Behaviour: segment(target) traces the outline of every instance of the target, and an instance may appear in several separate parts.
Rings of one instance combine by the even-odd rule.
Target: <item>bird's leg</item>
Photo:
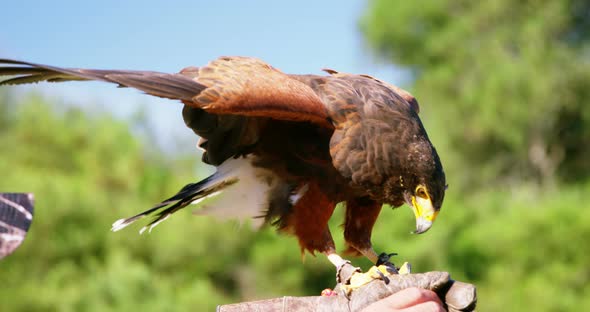
[[[347,201],[346,206],[346,214],[344,226],[344,235],[348,248],[346,252],[355,255],[362,255],[369,259],[372,263],[376,264],[379,260],[379,256],[374,250],[371,243],[371,235],[374,224],[377,219],[381,209],[381,204],[367,198],[360,198]]]
[[[313,254],[316,251],[322,252],[336,268],[336,277],[337,283],[347,283],[354,273],[361,272],[359,268],[353,267],[349,261],[344,259],[337,254],[335,250],[335,245],[328,226],[328,221],[335,207],[335,203],[330,201],[320,192],[318,192],[315,185],[311,184],[303,197],[298,200],[291,214],[286,217],[286,230],[295,234],[298,239],[302,253],[303,255],[306,250]]]
[[[349,242],[349,249],[353,249],[367,258],[378,267],[382,265],[386,266],[388,271],[392,274],[397,274],[399,269],[395,267],[395,265],[390,261],[391,257],[397,255],[397,253],[385,253],[377,254],[371,245],[363,247],[357,247]]]
[[[381,253],[381,255],[377,254],[373,248],[370,240],[372,229],[379,214],[381,209],[381,204],[366,198],[353,199],[346,202],[346,217],[344,227],[344,234],[348,247],[347,252],[356,255],[363,255],[376,265],[365,273],[356,273],[350,278],[350,282],[348,286],[344,287],[347,293],[366,284],[375,279],[381,279],[387,284],[389,281],[388,275],[397,274],[398,270],[389,260],[394,254]]]
[[[327,257],[330,262],[336,267],[336,279],[337,283],[342,284],[348,284],[353,274],[362,272],[359,267],[353,267],[350,261],[342,258],[341,256],[336,253],[334,249],[332,249],[325,252],[324,253]]]
[[[329,229],[328,222],[334,210],[336,203],[332,201],[322,192],[316,183],[310,182],[307,187],[307,191],[297,200],[291,212],[285,217],[285,226],[284,230],[295,235],[299,242],[302,253],[308,251],[313,254],[317,251],[325,253],[336,249]]]
[[[349,249],[352,249],[369,259],[372,263],[377,264],[380,260],[379,256],[375,251],[371,245],[369,241],[369,246],[359,246],[362,244],[358,244],[358,245],[352,242],[347,242],[349,245]],[[351,252],[353,251],[348,251]]]

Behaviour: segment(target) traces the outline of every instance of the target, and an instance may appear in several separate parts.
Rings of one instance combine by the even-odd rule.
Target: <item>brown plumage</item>
[[[384,203],[396,207],[406,203],[413,207],[417,220],[417,234],[426,231],[431,225],[441,207],[445,191],[445,176],[438,156],[418,116],[419,108],[417,101],[408,92],[369,76],[339,73],[328,69],[328,76],[286,74],[255,58],[241,57],[222,57],[202,67],[187,67],[175,75],[145,71],[67,69],[18,61],[0,59],[0,75],[17,77],[2,81],[0,85],[78,80],[99,80],[138,89],[151,95],[183,101],[183,120],[201,139],[199,146],[205,150],[203,162],[219,167],[217,173],[202,181],[188,185],[177,194],[153,208],[134,217],[116,222],[112,229],[117,230],[146,215],[156,216],[149,229],[185,206],[207,197],[222,198],[226,192],[230,198],[244,198],[243,202],[239,200],[220,202],[204,209],[202,213],[253,217],[253,223],[273,223],[282,231],[296,235],[302,250],[317,251],[333,256],[335,247],[327,223],[337,203],[345,202],[347,207],[344,235],[352,253],[365,255],[375,263],[377,258],[370,241],[372,228]],[[339,267],[342,262],[331,257],[333,263]]]

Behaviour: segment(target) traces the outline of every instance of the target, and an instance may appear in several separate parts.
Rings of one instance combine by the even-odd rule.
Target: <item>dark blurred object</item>
[[[17,249],[24,240],[32,222],[34,199],[33,194],[29,193],[0,193],[0,259],[10,255],[13,251]]]
[[[386,297],[403,289],[414,287],[418,287],[431,290],[437,293],[441,299],[447,306],[448,311],[475,311],[477,300],[476,289],[474,285],[451,280],[448,272],[428,272],[420,274],[396,275],[388,276],[391,281],[387,284],[380,280],[374,280],[368,284],[352,292],[350,299],[341,293],[337,285],[335,291],[341,294],[337,296],[295,297],[284,297],[265,300],[218,306],[217,312],[265,311],[295,311],[299,312],[310,311],[359,311],[370,304]]]

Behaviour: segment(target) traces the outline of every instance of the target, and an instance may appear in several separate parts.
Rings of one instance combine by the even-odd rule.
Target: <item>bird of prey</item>
[[[344,237],[350,254],[365,256],[374,263],[379,262],[379,255],[372,247],[370,234],[384,203],[397,208],[407,202],[416,216],[416,233],[424,233],[430,228],[441,208],[446,188],[443,167],[419,117],[419,104],[407,91],[370,76],[342,73],[326,68],[327,75],[303,75],[287,74],[254,57],[221,57],[202,67],[188,67],[174,74],[148,71],[63,68],[0,58],[0,76],[13,76],[0,83],[4,85],[81,80],[97,80],[138,89],[150,95],[181,101],[184,105],[183,120],[201,139],[198,145],[204,150],[202,161],[218,168],[215,173],[204,180],[186,185],[176,194],[150,209],[129,218],[116,221],[111,228],[115,232],[146,216],[154,217],[142,230],[151,229],[182,208],[211,197],[213,204],[204,205],[200,213],[227,218],[248,218],[256,225],[273,224],[281,231],[297,237],[302,252],[322,252],[339,269],[348,262],[337,253],[327,222],[338,203],[345,203]]]

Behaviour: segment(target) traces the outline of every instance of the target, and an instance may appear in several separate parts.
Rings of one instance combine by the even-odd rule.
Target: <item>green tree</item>
[[[580,180],[590,174],[590,145],[582,142],[590,142],[590,2],[583,0],[554,1],[550,0],[532,1],[503,0],[487,1],[446,0],[440,1],[400,1],[372,0],[361,24],[368,42],[382,58],[410,69],[414,76],[413,90],[424,108],[422,114],[430,131],[446,157],[447,170],[456,174],[449,176],[451,182],[472,186],[481,181],[497,180],[501,182],[531,179],[551,185],[558,179],[564,181]]]

